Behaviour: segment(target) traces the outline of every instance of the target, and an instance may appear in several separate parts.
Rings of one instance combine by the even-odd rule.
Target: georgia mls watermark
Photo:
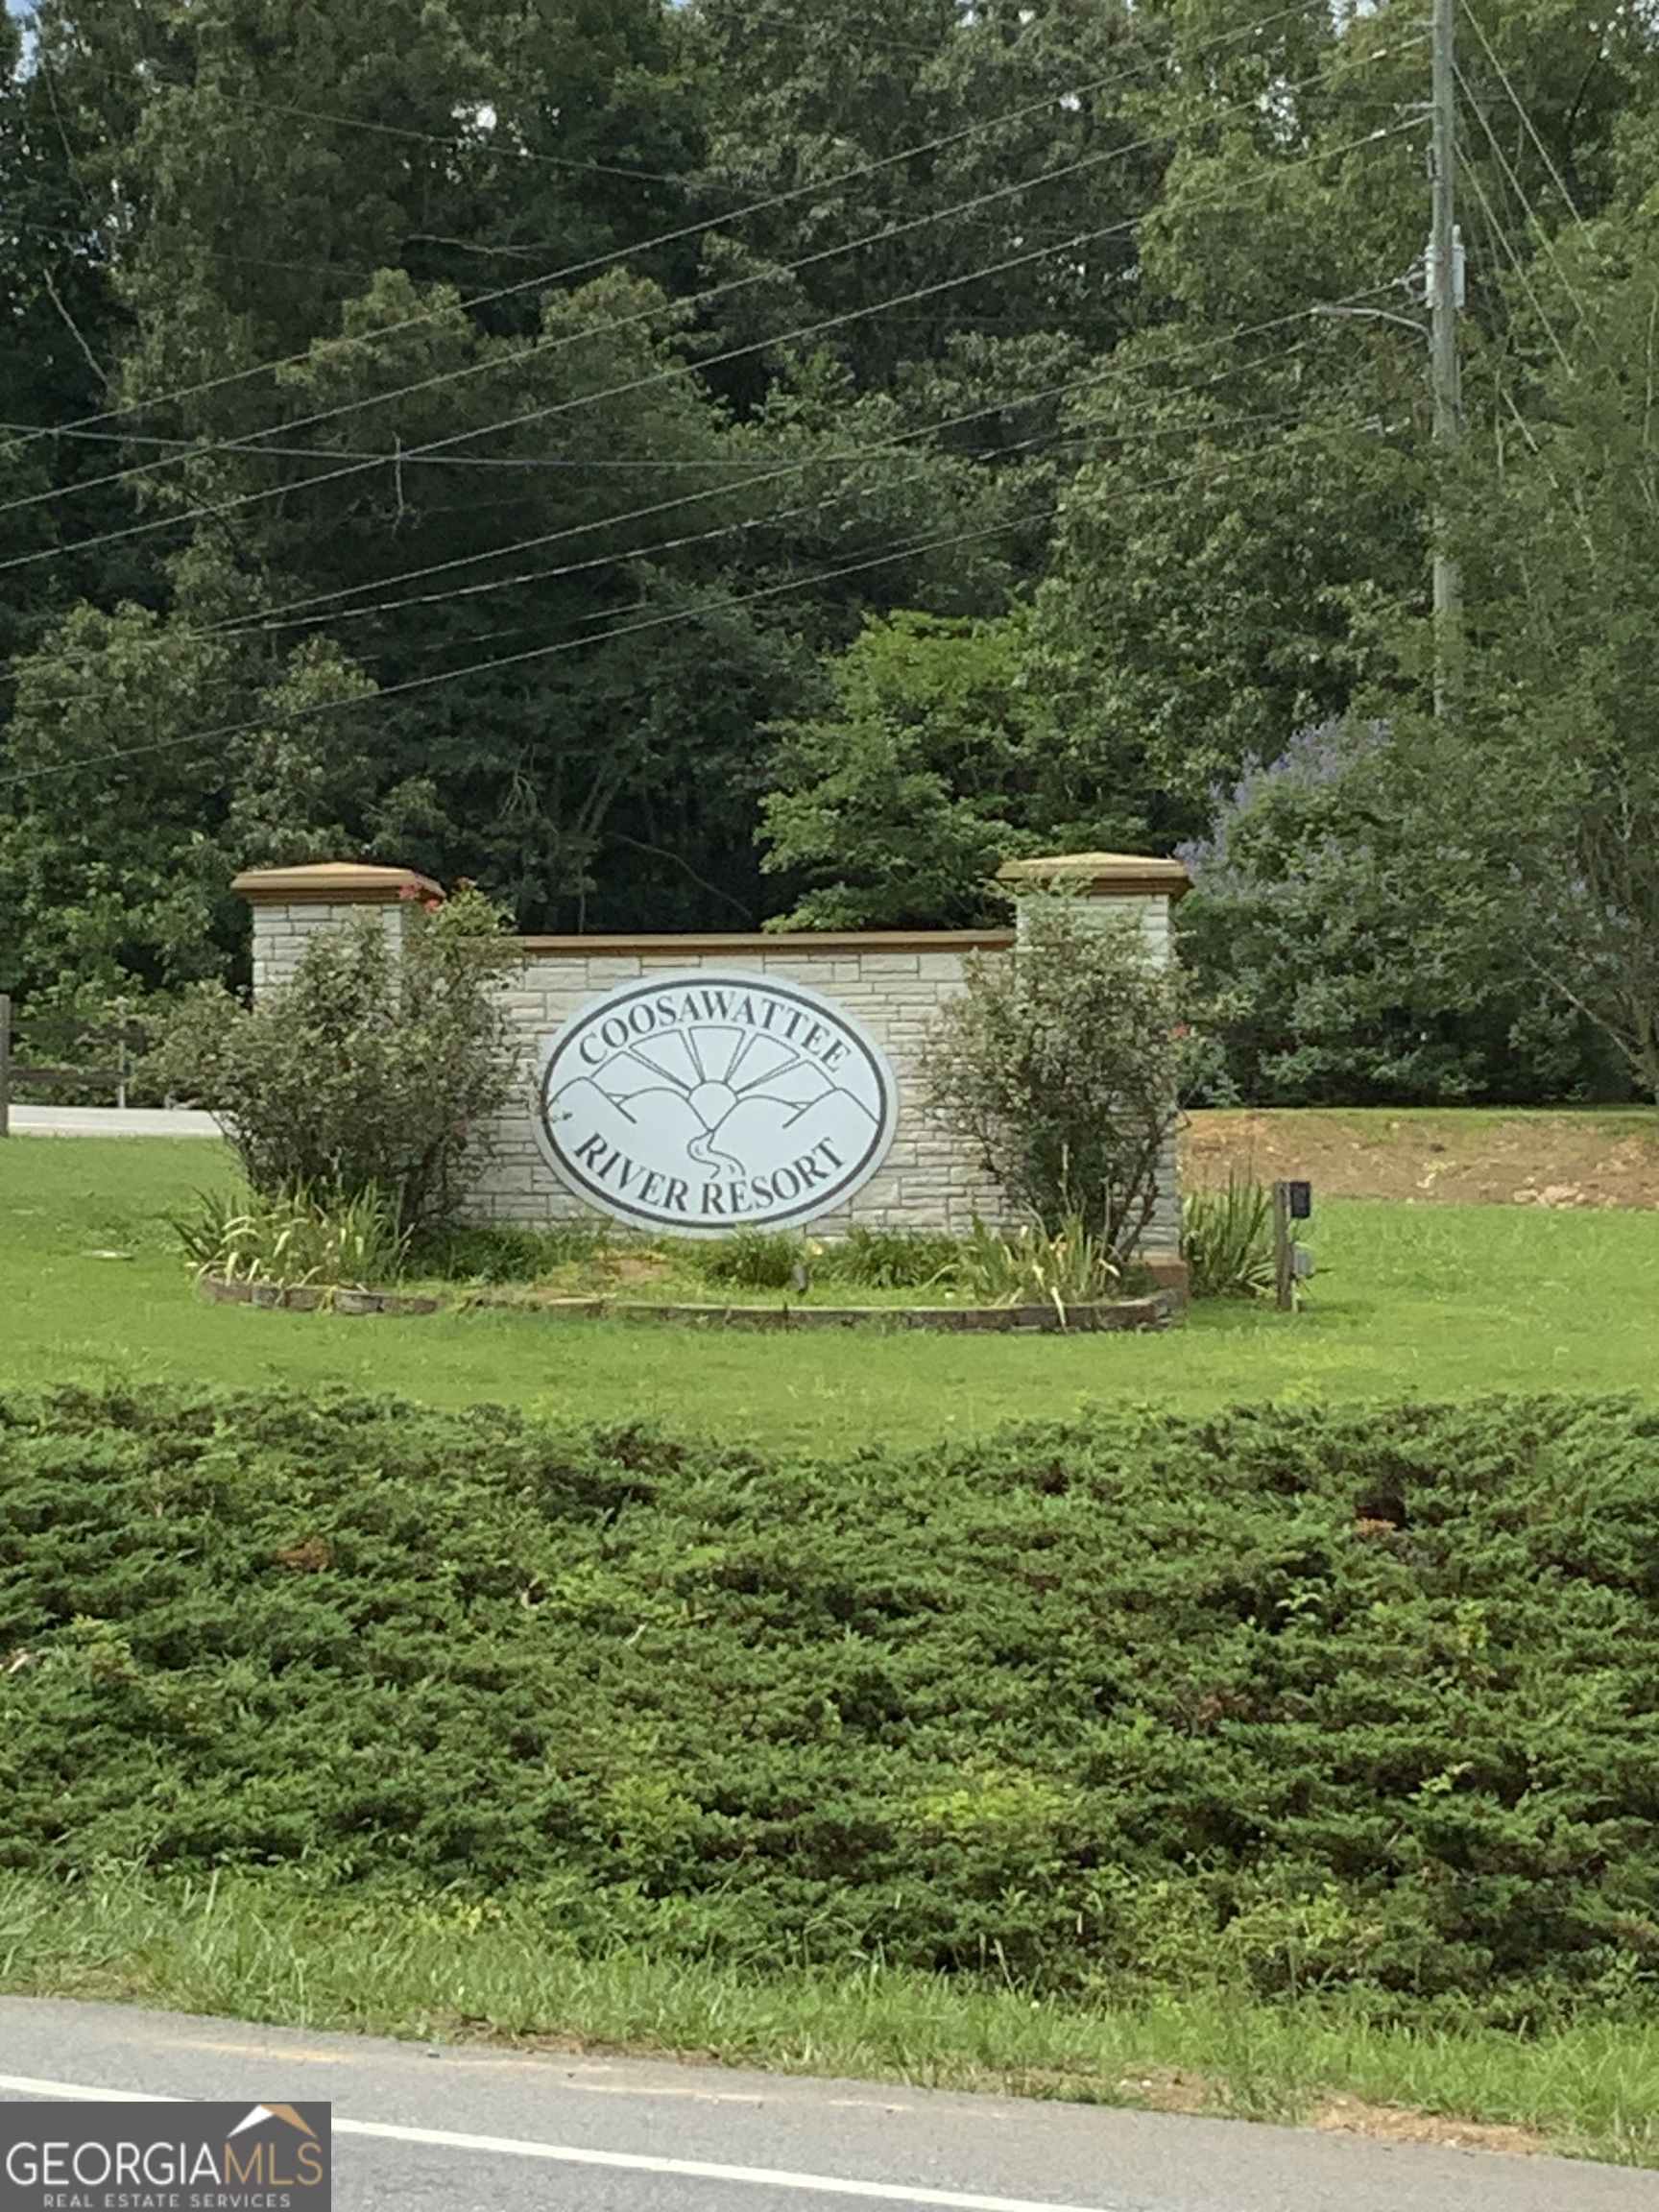
[[[699,970],[625,983],[589,1004],[551,1041],[538,1074],[535,1119],[539,1142],[554,1169],[578,1194],[615,1218],[691,1236],[726,1235],[740,1224],[779,1227],[802,1224],[832,1211],[874,1174],[891,1142],[898,1111],[897,1080],[878,1043],[845,1009],[816,991],[752,973]]]
[[[0,2212],[331,2212],[330,2104],[325,2104],[27,2102],[0,2104]]]

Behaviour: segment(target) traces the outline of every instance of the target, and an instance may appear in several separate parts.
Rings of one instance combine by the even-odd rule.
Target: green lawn
[[[453,1406],[493,1399],[576,1420],[647,1415],[781,1447],[843,1448],[866,1438],[902,1446],[1029,1416],[1062,1415],[1094,1399],[1130,1399],[1199,1408],[1249,1398],[1458,1397],[1497,1389],[1646,1390],[1659,1344],[1659,1214],[1467,1206],[1322,1202],[1310,1237],[1321,1269],[1309,1309],[1292,1318],[1249,1307],[1207,1307],[1161,1337],[961,1338],[870,1333],[778,1338],[482,1311],[406,1319],[294,1315],[206,1305],[193,1296],[166,1223],[201,1187],[231,1173],[228,1155],[206,1142],[12,1139],[0,1146],[0,1382],[141,1378],[250,1385],[332,1382]]]
[[[958,1338],[879,1334],[756,1337],[489,1311],[417,1318],[302,1316],[206,1305],[193,1295],[167,1224],[201,1187],[232,1176],[229,1156],[209,1142],[17,1139],[0,1144],[0,1386],[139,1379],[244,1385],[335,1383],[452,1406],[493,1398],[578,1422],[654,1414],[669,1425],[843,1456],[866,1439],[899,1447],[1118,1398],[1199,1409],[1246,1399],[1453,1398],[1492,1390],[1647,1391],[1659,1332],[1659,1214],[1321,1201],[1311,1238],[1322,1270],[1303,1314],[1210,1307],[1162,1337]],[[516,1926],[445,1922],[435,1900],[375,1908],[313,1898],[298,1918],[286,1892],[252,1875],[180,1889],[115,1873],[72,1887],[11,1874],[0,1887],[0,1988],[102,1996],[419,2035],[556,2033],[634,2049],[694,2048],[729,2060],[1130,2103],[1161,2101],[1160,2081],[1173,2074],[1211,2110],[1305,2119],[1330,2092],[1542,2130],[1555,2148],[1651,2164],[1658,2056],[1651,2024],[1590,2018],[1526,2039],[1477,2027],[1371,2028],[1310,2003],[1265,2008],[1197,1993],[1154,2008],[1070,2007],[895,1971],[762,1975],[621,1951],[589,1960],[554,1952]]]

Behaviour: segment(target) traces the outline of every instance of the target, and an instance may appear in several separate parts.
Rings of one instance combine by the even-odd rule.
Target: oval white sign
[[[694,1237],[727,1234],[744,1222],[772,1228],[802,1224],[836,1209],[875,1172],[892,1141],[898,1107],[898,1083],[878,1043],[846,1011],[815,990],[751,973],[698,970],[627,982],[591,1002],[548,1046],[538,1078],[535,1119],[539,1142],[555,1171],[579,1195],[613,1217]]]

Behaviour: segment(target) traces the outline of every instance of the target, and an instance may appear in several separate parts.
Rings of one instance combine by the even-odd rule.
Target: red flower
[[[406,902],[412,902],[421,896],[420,887],[414,880],[407,880],[400,885],[398,896],[400,901]]]

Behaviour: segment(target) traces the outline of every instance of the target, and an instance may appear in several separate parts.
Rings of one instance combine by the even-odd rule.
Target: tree
[[[0,959],[14,987],[162,985],[235,968],[239,914],[208,881],[250,859],[353,850],[484,881],[533,928],[755,926],[777,902],[805,922],[973,921],[989,858],[1040,843],[1168,845],[1209,825],[1214,796],[1325,721],[1411,722],[1425,678],[1427,513],[1436,504],[1421,348],[1407,325],[1423,228],[1420,12],[1336,11],[1312,0],[1261,18],[1219,0],[40,0],[27,65],[7,23],[0,108],[0,421],[25,425],[0,445]],[[1631,215],[1651,176],[1659,47],[1647,17],[1564,0],[1491,0],[1463,44],[1471,456],[1512,481],[1477,507],[1469,563],[1477,654],[1504,629],[1514,579],[1481,565],[1533,463],[1513,426],[1555,422],[1532,289],[1561,334],[1577,313],[1556,280],[1575,226]],[[1337,1080],[1339,1010],[1362,1013],[1358,944],[1341,950],[1319,1082]],[[1472,1011],[1447,1067],[1502,1064]]]
[[[962,340],[998,347],[1005,394],[1018,391],[1022,341],[1063,333],[1084,355],[1108,347],[1139,319],[1133,222],[1155,199],[1166,150],[1144,131],[1135,100],[1158,74],[1160,34],[1117,0],[991,0],[969,11],[945,0],[779,0],[759,13],[741,0],[697,0],[687,12],[692,49],[710,82],[710,144],[706,186],[734,210],[721,237],[722,265],[742,269],[762,298],[792,302],[790,322],[856,315],[829,338],[861,388],[902,392]],[[761,398],[773,365],[763,353],[722,371],[722,388],[742,408]],[[709,325],[730,340],[748,334],[747,297],[710,306]],[[783,194],[785,204],[740,210]]]
[[[834,709],[822,717],[781,724],[761,819],[767,868],[810,886],[776,926],[847,928],[969,923],[985,919],[990,896],[988,879],[1019,840],[1007,819],[1031,717],[1018,688],[1018,647],[1011,621],[953,623],[907,613],[871,623],[828,671]]]
[[[539,277],[676,226],[699,139],[695,104],[679,67],[674,21],[650,0],[542,0],[530,10],[500,0],[292,0],[276,10],[260,0],[44,0],[37,18],[38,66],[82,148],[81,185],[120,226],[117,283],[136,325],[122,369],[129,402],[169,394],[164,415],[193,437],[224,439],[269,423],[276,392],[268,362],[302,349],[382,268],[404,267],[416,283],[444,282],[489,296],[480,319],[494,333],[533,331],[541,304]]]
[[[1339,32],[1329,12],[1310,8],[1235,43],[1215,44],[1225,15],[1200,13],[1175,38],[1179,64],[1158,105],[1177,144],[1160,201],[1142,228],[1140,272],[1149,326],[1126,339],[1069,412],[1079,466],[1062,505],[1050,573],[1037,594],[1032,677],[1103,782],[1142,794],[1155,845],[1198,832],[1214,787],[1233,781],[1248,759],[1276,758],[1298,728],[1345,713],[1363,685],[1391,674],[1385,631],[1421,596],[1428,487],[1420,457],[1428,438],[1420,357],[1393,328],[1311,311],[1355,296],[1386,297],[1377,279],[1405,273],[1421,243],[1420,182],[1403,139],[1374,133],[1393,109],[1394,68],[1374,59],[1395,34],[1365,18]]]
[[[1145,794],[1156,841],[1198,833],[1214,788],[1281,755],[1297,730],[1358,711],[1394,714],[1417,697],[1427,609],[1430,416],[1422,349],[1408,326],[1427,215],[1418,138],[1426,56],[1393,9],[1344,15],[1311,4],[1223,44],[1232,12],[1208,5],[1171,18],[1173,64],[1155,103],[1175,147],[1158,201],[1139,231],[1144,328],[1128,334],[1070,415],[1082,463],[1062,509],[1050,575],[1037,595],[1032,681],[1116,786]],[[1611,19],[1575,0],[1512,0],[1479,14],[1497,60],[1471,31],[1462,57],[1470,276],[1470,386],[1479,389],[1486,353],[1505,350],[1523,287],[1499,280],[1515,260],[1533,276],[1556,244],[1533,216],[1567,224],[1603,204],[1625,173],[1651,175],[1623,153],[1652,109],[1659,45],[1636,17]]]
[[[1439,760],[1451,830],[1482,875],[1495,924],[1504,928],[1519,966],[1550,986],[1610,1042],[1643,1090],[1659,1100],[1659,661],[1654,581],[1659,563],[1659,225],[1646,212],[1605,218],[1581,238],[1557,241],[1529,313],[1517,307],[1517,356],[1486,452],[1501,463],[1495,488],[1471,503],[1463,530],[1472,629],[1465,709]]]
[[[829,668],[832,711],[782,725],[761,818],[767,868],[807,886],[779,927],[969,926],[994,918],[998,902],[988,882],[1002,859],[1045,849],[1128,846],[1137,840],[1138,825],[1093,787],[1025,677],[1027,613],[1021,609],[994,620],[950,621],[907,611],[872,622]]]
[[[1496,927],[1487,886],[1440,802],[1436,764],[1416,729],[1399,737],[1387,725],[1348,723],[1302,731],[1274,762],[1253,763],[1218,804],[1208,837],[1180,851],[1195,887],[1177,912],[1182,952],[1210,1009],[1204,1027],[1217,1061],[1205,1085],[1210,1098],[1279,1104],[1502,1101],[1617,1094],[1618,1073],[1581,1022],[1534,975],[1516,971],[1507,935]]]
[[[1133,1255],[1154,1213],[1160,1160],[1174,1133],[1186,1044],[1182,982],[1177,971],[1155,963],[1137,920],[1080,913],[1070,901],[1045,895],[1028,900],[1014,951],[969,961],[965,990],[936,1014],[923,1067],[930,1111],[968,1143],[1014,1208],[1031,1214],[1052,1235],[1077,1217],[1118,1262]]]
[[[23,60],[19,23],[0,14],[0,668],[16,654],[28,651],[82,593],[151,598],[160,581],[146,548],[110,536],[134,520],[131,487],[105,481],[122,458],[118,439],[69,427],[102,408],[130,331],[111,280],[118,236],[103,204],[88,195],[81,165],[87,149],[74,118],[60,106],[53,74]],[[103,541],[70,555],[63,546],[84,540]]]
[[[228,974],[246,918],[228,884],[237,868],[338,855],[373,818],[367,733],[357,718],[374,687],[331,640],[311,638],[274,653],[219,629],[122,601],[110,614],[83,604],[12,670],[17,702],[6,735],[7,775],[0,779],[0,973],[6,988],[29,996],[71,974],[108,990],[168,991],[203,977]],[[218,604],[224,574],[194,563],[190,603]]]
[[[1042,558],[1047,478],[1006,489],[967,454],[942,453],[890,395],[859,391],[832,357],[784,347],[760,407],[733,422],[696,366],[708,318],[675,292],[698,280],[694,236],[595,270],[657,228],[687,230],[700,143],[696,88],[681,65],[682,26],[648,1],[416,6],[269,12],[261,0],[207,0],[199,8],[51,0],[41,23],[41,70],[88,147],[79,173],[115,238],[110,283],[130,317],[115,379],[138,445],[157,637],[223,654],[226,698],[209,712],[174,687],[166,773],[125,769],[129,728],[157,704],[124,692],[104,762],[162,828],[187,812],[206,833],[189,866],[211,867],[246,832],[300,846],[331,826],[343,846],[487,881],[533,927],[754,926],[764,906],[753,829],[773,723],[815,703],[818,655],[854,635],[865,613],[910,602],[975,615],[1002,605],[1015,565]],[[0,773],[43,854],[79,851],[87,828],[75,786],[42,764],[45,699],[85,690],[85,671],[41,664]],[[299,648],[351,676],[359,711],[322,719],[284,673]],[[254,749],[284,791],[248,800],[248,758],[203,733],[264,717],[263,699],[296,702]],[[162,858],[125,851],[142,808],[99,807],[109,865],[126,879]],[[100,623],[129,624],[117,596],[95,590],[74,641],[46,640],[47,658],[80,655]],[[296,805],[324,729],[355,765]]]
[[[1136,794],[1157,847],[1192,834],[1206,820],[1211,790],[1234,781],[1248,760],[1275,758],[1298,728],[1344,714],[1365,687],[1393,675],[1385,631],[1417,595],[1424,559],[1423,473],[1408,442],[1372,429],[1365,408],[1364,342],[1334,332],[1309,340],[1307,360],[1255,362],[1248,349],[1210,348],[1194,373],[1165,339],[1137,350],[1141,375],[1078,410],[1084,438],[1101,456],[1086,460],[1063,505],[1053,568],[1036,597],[1030,678],[1101,789]],[[1328,372],[1323,391],[1304,381],[1314,365]]]

